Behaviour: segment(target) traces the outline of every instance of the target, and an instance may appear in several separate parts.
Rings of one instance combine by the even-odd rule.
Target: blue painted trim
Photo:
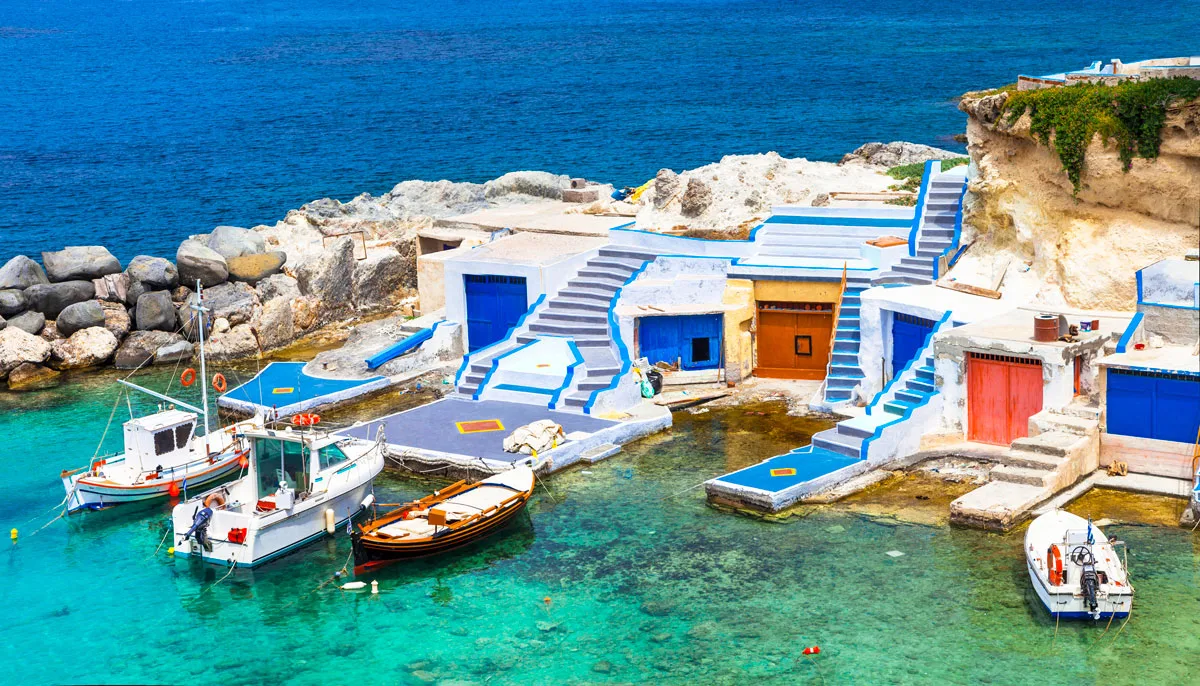
[[[536,343],[538,339],[537,338],[526,343],[517,346],[511,350],[505,352],[492,359],[489,368],[484,377],[480,382],[472,396],[472,400],[479,400],[488,383],[494,374],[498,369],[500,360],[518,352]]]
[[[546,395],[552,395],[556,393],[556,389],[550,389],[539,387],[529,386],[514,384],[499,384],[494,388],[497,390],[503,390]]]
[[[1137,296],[1137,302],[1142,305],[1143,302],[1143,286],[1142,269],[1135,272]]]
[[[904,369],[900,369],[900,373],[889,379],[887,384],[883,384],[883,390],[875,394],[871,401],[866,407],[866,414],[871,414],[871,410],[875,408],[883,397],[901,377],[908,373],[908,369],[918,360],[924,363],[927,351],[934,338],[934,334],[941,330],[943,325],[953,312],[948,310],[929,331],[916,356],[905,365]]]
[[[953,256],[951,258],[948,263],[948,267],[953,267],[965,251],[970,245],[960,246]]]
[[[542,293],[538,298],[520,318],[512,328],[510,328],[505,337],[489,345],[472,352],[466,353],[463,358],[463,362],[456,375],[455,382],[455,387],[457,388],[465,371],[469,366],[471,357],[481,354],[501,344],[506,342],[512,337],[513,333],[523,325],[529,315],[533,313],[545,300],[546,294]]]
[[[1116,350],[1117,354],[1126,352],[1127,347],[1134,333],[1140,326],[1144,316],[1140,311],[1134,315],[1119,341]]]
[[[1139,301],[1138,305],[1142,305],[1154,307],[1161,307],[1175,309],[1180,309],[1193,310],[1200,309],[1200,307],[1189,305],[1183,305],[1167,303],[1149,302],[1145,302]]]
[[[877,227],[886,228],[902,228],[911,225],[912,219],[899,218],[811,215],[789,215],[773,215],[764,221],[764,224],[782,224],[797,225],[830,226]],[[925,174],[929,173],[929,166],[933,162],[927,162]]]
[[[599,394],[617,388],[620,381],[629,370],[632,363],[620,332],[619,325],[615,313],[616,305],[624,288],[635,281],[649,265],[656,261],[658,257],[644,262],[612,296],[608,310],[608,320],[611,333],[616,343],[622,364],[620,370],[612,379],[606,388],[593,390],[583,408],[583,414],[591,414],[591,410],[598,398]]]
[[[585,361],[573,339],[567,339],[567,343],[576,361],[567,367],[567,371],[563,381],[559,388],[554,393],[549,404],[549,409],[557,409],[561,396],[572,383],[576,368]]]
[[[367,368],[372,370],[401,355],[417,348],[432,338],[437,328],[446,321],[442,320],[434,323],[432,327],[421,330],[366,359]]]
[[[911,228],[908,238],[909,256],[915,256],[918,235],[923,215],[926,196],[934,174],[933,166],[936,161],[926,161],[922,179],[919,189],[917,200],[914,210],[914,216],[911,222]],[[936,162],[939,172],[940,170],[940,162]]]
[[[955,226],[951,244],[939,255],[933,258],[933,273],[935,282],[941,276],[939,267],[940,257],[945,256],[959,245],[961,234],[963,211],[963,201],[967,187],[967,181],[965,178],[960,191],[958,206],[955,217]]]
[[[751,240],[738,239],[734,240],[713,240],[702,238],[683,236],[676,236],[659,232],[637,229],[632,229],[621,227],[616,227],[608,230],[611,232],[618,231],[643,234],[674,240],[696,241],[715,244],[741,244],[754,242]],[[613,247],[620,247],[620,243]]]

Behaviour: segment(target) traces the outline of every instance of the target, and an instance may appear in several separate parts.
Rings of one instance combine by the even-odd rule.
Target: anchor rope
[[[173,527],[170,525],[168,525],[158,545],[152,554],[145,559],[148,560],[154,558],[158,553],[161,549],[163,544],[167,538],[173,531]]]

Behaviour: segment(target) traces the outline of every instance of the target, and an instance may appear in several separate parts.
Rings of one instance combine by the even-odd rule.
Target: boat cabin
[[[291,509],[295,503],[327,489],[330,474],[327,470],[351,459],[338,445],[353,439],[315,432],[303,432],[285,429],[248,432],[244,435],[250,441],[252,458],[248,466],[249,471],[245,483],[254,489],[252,493],[242,493],[238,499],[244,502],[255,502],[255,509],[260,512],[268,512],[278,509]]]
[[[193,458],[195,449],[191,442],[198,417],[195,413],[172,409],[129,420],[124,425],[125,465],[138,472],[152,471],[159,467],[182,464]]]

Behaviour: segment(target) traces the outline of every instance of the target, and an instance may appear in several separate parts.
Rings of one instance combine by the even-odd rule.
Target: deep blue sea
[[[951,147],[964,122],[952,100],[963,91],[1011,82],[1019,72],[1046,73],[1114,57],[1130,60],[1200,51],[1200,1],[1103,4],[1047,0],[896,2],[873,0],[601,0],[585,3],[557,0],[460,1],[230,0],[5,0],[0,3],[0,259],[78,243],[104,243],[124,260],[138,253],[173,255],[179,239],[221,223],[244,225],[272,222],[309,199],[383,193],[405,178],[482,181],[516,169],[542,169],[627,184],[639,183],[660,168],[689,169],[729,154],[766,152],[833,160],[865,141],[901,139]]]

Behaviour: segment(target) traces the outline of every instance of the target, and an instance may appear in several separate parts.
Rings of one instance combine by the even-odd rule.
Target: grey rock
[[[111,274],[92,280],[96,298],[100,300],[123,303],[128,301],[128,291],[133,283],[125,272],[116,274]]]
[[[258,282],[255,287],[260,299],[264,304],[276,298],[283,298],[290,301],[299,297],[300,292],[297,280],[284,274],[274,274]]]
[[[93,284],[89,281],[80,280],[46,284],[36,284],[23,291],[29,303],[28,308],[42,313],[49,319],[55,319],[69,305],[92,299],[95,293]]]
[[[224,257],[219,253],[211,249],[198,241],[189,239],[182,242],[176,254],[176,262],[180,283],[192,289],[198,279],[204,287],[210,287],[225,282],[228,278],[228,268]]]
[[[38,312],[32,311],[27,311],[18,315],[8,318],[8,325],[22,330],[32,335],[36,336],[40,334],[44,327],[46,322],[45,316]]]
[[[816,207],[824,207],[830,205],[831,197],[829,193],[820,193],[812,200],[811,206]]]
[[[712,190],[702,181],[694,177],[689,179],[681,201],[681,215],[689,217],[695,217],[704,213],[712,203]]]
[[[0,316],[6,317],[18,314],[27,308],[28,302],[22,290],[14,289],[0,290]]]
[[[104,246],[70,246],[58,251],[42,252],[42,258],[47,276],[51,282],[59,282],[79,280],[91,280],[107,275],[121,272],[121,264]]]
[[[194,347],[190,342],[183,340],[161,347],[156,351],[154,364],[164,364],[180,362],[186,362],[192,359],[194,355]]]
[[[349,315],[352,305],[352,287],[354,264],[354,245],[350,237],[343,237],[336,240],[329,249],[301,264],[297,270],[298,283],[302,294],[314,297],[319,303],[318,322],[324,323]]]
[[[0,331],[4,330],[7,326],[7,322],[3,316],[0,316]]]
[[[16,327],[10,326],[0,332],[0,374],[5,375],[23,363],[41,364],[49,358],[51,353],[51,345],[47,342]]]
[[[179,276],[177,268],[168,260],[164,258],[140,255],[133,258],[126,268],[125,272],[132,281],[143,283],[151,290],[171,290],[179,285]]]
[[[242,282],[229,282],[203,290],[203,298],[206,307],[210,308],[213,317],[218,319],[225,318],[232,327],[250,321],[256,308],[260,303],[257,293],[249,284]]]
[[[352,299],[357,310],[371,310],[394,306],[405,294],[406,277],[415,273],[415,265],[406,260],[397,251],[386,250],[373,253],[365,260],[355,262]]]
[[[896,141],[888,143],[876,142],[864,144],[852,152],[847,154],[839,161],[839,165],[856,164],[891,167],[922,162],[929,160],[942,160],[966,156],[965,155],[925,145],[901,141]]]
[[[214,334],[210,343],[206,344],[206,355],[214,360],[219,361],[242,359],[256,356],[259,352],[258,343],[251,326],[247,323],[235,326],[230,330],[220,334]]]
[[[178,305],[176,309],[177,315],[177,329],[181,330],[186,339],[190,341],[198,341],[199,328],[195,325],[198,320],[199,313],[193,309],[197,299],[195,293],[191,293],[184,302]],[[204,316],[206,333],[211,329],[214,319],[212,312],[208,311]]]
[[[98,300],[90,300],[66,306],[55,320],[57,328],[61,335],[68,337],[78,331],[93,327],[103,327],[105,323],[105,311]]]
[[[132,319],[129,311],[122,303],[107,302],[101,301],[101,305],[104,311],[104,322],[103,326],[111,332],[120,340],[127,336],[132,328]]]
[[[290,343],[295,338],[296,330],[291,302],[280,297],[263,304],[261,310],[257,312],[251,324],[260,349],[269,350],[282,347]]]
[[[653,204],[656,209],[662,209],[678,194],[681,184],[680,177],[673,170],[664,168],[658,171],[655,178]]]
[[[8,386],[10,391],[29,391],[50,388],[58,385],[60,373],[37,364],[27,362],[21,364],[10,372],[8,378]]]
[[[102,327],[92,327],[75,332],[68,338],[51,343],[52,354],[50,360],[50,366],[57,370],[81,369],[96,366],[104,363],[111,357],[118,347],[118,342],[113,333]]]
[[[0,289],[18,289],[22,290],[36,284],[47,284],[49,281],[42,267],[35,261],[23,255],[19,255],[10,259],[0,270]]]
[[[135,306],[141,296],[153,290],[150,286],[145,283],[136,281],[132,281],[126,291],[125,303],[131,306]]]
[[[149,363],[152,359],[156,359],[157,352],[164,347],[180,343],[187,343],[178,334],[162,331],[134,331],[122,342],[114,357],[114,365],[120,369],[133,369]],[[192,347],[188,344],[189,352]]]
[[[272,252],[226,258],[227,262],[230,280],[248,283],[254,285],[263,279],[280,272],[287,259],[287,254],[282,251],[272,251]]]
[[[138,298],[135,313],[135,324],[137,329],[141,331],[174,331],[176,327],[176,311],[169,291],[161,290],[144,293]]]
[[[230,258],[261,253],[265,252],[265,241],[261,235],[251,230],[239,227],[227,226],[217,226],[207,238],[207,246],[227,259]]]
[[[523,195],[538,198],[561,199],[563,189],[570,186],[570,177],[563,175],[557,175],[546,172],[536,171],[517,171],[508,173],[484,184],[484,194],[489,200],[508,195]]]

